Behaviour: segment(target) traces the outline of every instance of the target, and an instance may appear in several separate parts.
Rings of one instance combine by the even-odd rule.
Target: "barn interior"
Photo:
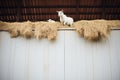
[[[35,21],[45,21],[49,19],[51,19],[59,21],[59,17],[57,15],[56,11],[63,9],[65,14],[74,18],[75,21],[82,20],[93,20],[98,19],[115,20],[119,20],[120,18],[120,1],[118,0],[1,0],[0,3],[0,20],[3,21],[7,21],[11,22],[18,21],[28,21],[26,20]]]
[[[0,80],[120,80],[120,0],[0,0]],[[60,22],[59,17],[56,11],[63,10],[66,15],[71,17],[74,19],[73,26],[64,25]],[[47,22],[48,18],[56,21],[54,22]]]

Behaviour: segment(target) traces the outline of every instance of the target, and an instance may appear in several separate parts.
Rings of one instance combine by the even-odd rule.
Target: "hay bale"
[[[57,28],[60,27],[61,24],[56,22],[52,23],[48,22],[35,22],[35,29],[34,36],[37,38],[35,39],[48,38],[48,40],[54,40],[56,38],[57,34]]]
[[[94,21],[95,20],[91,21],[87,21],[83,20],[81,21],[76,22],[75,21],[74,26],[79,34],[86,39],[91,41],[95,41],[102,40],[107,37],[108,37],[108,36],[110,32],[110,27],[106,25],[108,24],[104,23],[106,22],[102,23],[103,22],[98,20]]]

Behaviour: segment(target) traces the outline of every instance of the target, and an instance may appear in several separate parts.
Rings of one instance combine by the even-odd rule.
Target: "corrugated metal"
[[[49,20],[47,19],[51,18],[55,20],[59,20],[58,16],[57,15],[56,11],[59,10],[63,9],[65,13],[66,14],[74,18],[74,20],[87,19],[120,19],[120,1],[118,0],[1,0],[0,3],[0,8],[1,6],[0,13],[0,20],[5,21],[24,21],[29,20],[33,21],[44,20]]]
[[[86,41],[78,35],[74,31],[70,31],[64,30],[66,31],[59,31],[58,34],[57,40],[53,42],[44,39],[42,40],[31,39],[29,40],[20,37],[18,38],[10,38],[8,33],[4,32],[0,32],[0,80],[120,80],[120,36],[119,38],[120,31],[118,30],[113,30],[111,34],[110,38],[103,42],[90,42]]]

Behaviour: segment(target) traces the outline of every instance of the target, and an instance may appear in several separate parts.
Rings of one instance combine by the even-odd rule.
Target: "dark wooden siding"
[[[28,20],[32,21],[47,20],[50,18],[55,20],[59,20],[58,16],[57,15],[56,11],[59,10],[63,9],[65,14],[72,17],[76,20],[80,20],[85,19],[83,20],[98,19],[120,19],[120,0],[0,0],[0,20],[5,21],[24,21]]]

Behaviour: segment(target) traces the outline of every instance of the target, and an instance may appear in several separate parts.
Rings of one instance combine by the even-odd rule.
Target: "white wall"
[[[58,36],[56,41],[52,42],[49,41],[45,39],[40,40],[32,39],[28,40],[20,37],[18,38],[10,38],[8,33],[6,32],[0,32],[0,80],[120,80],[120,31],[116,30],[112,31],[110,38],[103,42],[95,43],[93,43],[86,41],[82,38],[74,31],[66,31],[62,30],[64,31],[59,31]]]

